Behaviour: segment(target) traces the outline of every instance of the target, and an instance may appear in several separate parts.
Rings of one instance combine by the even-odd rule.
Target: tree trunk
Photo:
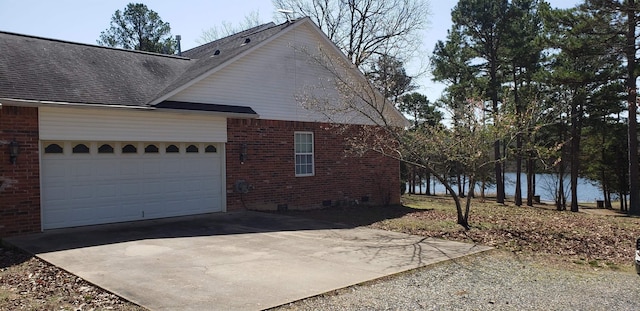
[[[458,170],[457,175],[457,180],[458,192],[458,196],[463,197],[464,197],[463,186],[463,185],[460,172]],[[457,165],[456,166],[457,168]]]
[[[464,195],[466,192],[466,182],[467,176],[466,174],[462,174],[462,195],[463,193],[462,197],[464,197]]]
[[[571,146],[570,150],[571,154],[570,157],[571,161],[570,166],[570,176],[571,198],[571,212],[579,212],[577,194],[577,187],[580,161],[579,157],[580,149],[581,122],[583,99],[580,93],[574,95],[571,106]]]
[[[453,199],[456,206],[457,218],[457,223],[467,230],[470,229],[468,221],[468,211],[463,214],[462,205],[461,207],[460,199],[449,183],[446,177],[444,178],[428,167],[425,167],[429,172],[431,174],[445,187],[446,191],[450,194]]]
[[[522,206],[522,186],[521,182],[522,164],[522,140],[521,129],[519,129],[517,134],[516,141],[516,181],[514,198],[515,202],[515,205],[519,207]],[[514,98],[516,109],[516,117],[518,121],[518,127],[520,127],[521,113],[521,108],[518,91],[517,72],[516,67],[514,62],[513,78],[514,84]]]
[[[501,149],[500,151],[501,144],[499,139],[496,139],[494,143],[494,148],[495,168],[494,166],[496,181],[496,191],[497,189],[496,202],[499,203],[504,204],[505,200],[504,181],[502,172]],[[499,119],[498,101],[498,89],[499,85],[497,79],[497,65],[498,59],[494,54],[490,62],[490,93],[492,104],[492,111],[494,119]]]
[[[468,222],[469,215],[470,209],[471,199],[473,196],[473,190],[475,187],[475,177],[476,176],[472,175],[469,178],[469,191],[467,195],[466,201],[464,214],[464,218],[466,221],[467,228],[469,227]]]
[[[625,51],[627,62],[627,85],[628,97],[627,95],[629,121],[628,128],[629,176],[629,214],[634,215],[640,215],[640,198],[638,151],[637,123],[636,72],[636,19],[635,0],[627,0],[629,7],[627,13],[627,28]]]
[[[515,206],[522,206],[522,190],[521,177],[522,169],[521,171],[522,163],[522,157],[520,151],[522,148],[522,139],[519,133],[517,137],[516,148],[516,173]]]
[[[535,167],[534,169],[535,160],[531,158],[530,157],[527,161],[527,206],[533,206],[533,198],[535,194]]]
[[[506,168],[507,164],[506,161],[501,161],[501,169],[502,177],[501,181],[503,186],[503,194],[502,194],[504,199],[507,200],[506,191]],[[508,143],[505,138],[505,140],[501,142],[502,150],[502,154],[503,158],[506,158],[507,153],[508,149]]]
[[[415,175],[416,167],[414,166],[412,166],[411,171],[411,177],[410,188],[410,192],[411,194],[415,194],[416,178],[416,173]]]
[[[564,177],[565,165],[564,161],[565,155],[565,144],[563,144],[560,149],[560,159],[558,169],[558,183],[556,197],[556,207],[558,211],[562,211],[566,210],[566,203],[564,200]],[[565,125],[564,121],[560,121],[562,122],[559,131],[560,141],[565,142]]]
[[[563,163],[560,164],[560,169],[558,174],[558,178],[559,182],[557,188],[557,190],[556,207],[558,211],[562,211],[566,210],[566,204],[564,201],[564,181],[563,183],[564,175],[564,170]]]

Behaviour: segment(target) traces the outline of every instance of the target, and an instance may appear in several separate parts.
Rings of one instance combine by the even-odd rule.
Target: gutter
[[[34,100],[5,98],[0,98],[0,111],[3,106],[31,107],[61,107],[72,108],[95,109],[124,109],[134,111],[148,111],[167,112],[183,114],[204,114],[231,118],[244,119],[255,119],[259,118],[259,114],[250,114],[227,112],[195,110],[164,108],[159,108],[147,106],[138,106],[116,105],[81,103],[62,102],[52,101]]]

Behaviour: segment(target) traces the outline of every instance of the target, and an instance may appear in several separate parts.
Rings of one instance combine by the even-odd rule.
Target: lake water
[[[555,202],[555,190],[558,179],[556,175],[546,174],[536,174],[536,189],[535,194],[541,196],[541,201],[548,202]],[[603,195],[601,190],[598,185],[586,179],[578,178],[578,202],[594,202],[597,200],[603,200]],[[515,193],[515,189],[516,173],[505,173],[505,192],[508,197],[513,197]],[[437,180],[434,187],[434,180],[432,177],[431,184],[432,192],[434,188],[436,194],[445,194],[445,188]],[[570,200],[570,179],[567,175],[564,182],[566,196],[568,201]],[[523,199],[526,198],[527,185],[526,178],[526,174],[521,175]],[[496,190],[495,185],[485,188],[485,195],[492,196],[496,194]],[[478,184],[476,194],[480,194],[480,188]],[[425,192],[426,187],[422,184],[422,192]],[[421,191],[416,186],[416,192]],[[452,187],[457,190],[457,186]]]

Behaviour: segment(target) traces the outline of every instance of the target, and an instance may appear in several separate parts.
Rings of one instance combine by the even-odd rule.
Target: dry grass
[[[488,202],[473,201],[470,216],[471,229],[467,231],[457,224],[454,204],[450,198],[437,196],[404,195],[403,206],[389,207],[356,207],[304,212],[289,212],[297,215],[344,223],[356,226],[366,225],[375,228],[412,234],[487,245],[533,259],[538,262],[556,265],[560,264],[576,268],[585,267],[632,271],[636,237],[640,237],[640,218],[555,211],[553,206],[541,204],[534,207],[517,207],[512,204],[505,205]]]

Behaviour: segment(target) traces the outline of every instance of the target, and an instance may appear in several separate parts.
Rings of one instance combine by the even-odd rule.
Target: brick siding
[[[346,147],[345,138],[353,136],[362,127],[352,127],[347,131],[338,130],[327,124],[320,123],[265,120],[229,119],[227,123],[228,137],[226,148],[227,179],[226,184],[228,210],[276,210],[285,206],[289,209],[306,209],[321,208],[328,205],[359,204],[395,204],[400,203],[399,162],[371,151],[362,156],[348,155],[345,151]],[[295,177],[294,136],[295,131],[314,132],[314,152],[315,176],[303,177]],[[245,180],[250,186],[248,193],[242,194],[235,190],[235,185],[238,180]],[[242,143],[247,145],[247,158],[243,163],[239,162]]]
[[[5,106],[0,111],[0,164],[0,179],[5,183],[0,189],[4,188],[0,193],[0,238],[15,235],[37,232],[41,231],[40,198],[39,163],[38,109],[34,108]],[[9,147],[6,143],[15,139],[20,145],[20,151],[15,165],[10,163]]]
[[[278,206],[290,209],[309,209],[348,204],[396,204],[400,202],[399,185],[399,165],[397,161],[372,152],[359,156],[346,154],[345,138],[355,135],[360,127],[353,127],[348,131],[339,131],[327,124],[320,123],[260,120],[228,119],[228,142],[226,146],[226,185],[228,210],[254,209],[259,210],[277,210]],[[0,195],[0,238],[41,231],[38,118],[38,108],[4,106],[0,112],[0,141],[8,142],[14,139],[21,145],[16,165],[10,163],[8,145],[0,145],[0,178],[6,182]],[[295,177],[294,136],[295,131],[314,132],[315,176]],[[237,180],[245,180],[250,186],[248,193],[240,194],[234,189]],[[247,144],[247,160],[240,162],[241,144]]]

